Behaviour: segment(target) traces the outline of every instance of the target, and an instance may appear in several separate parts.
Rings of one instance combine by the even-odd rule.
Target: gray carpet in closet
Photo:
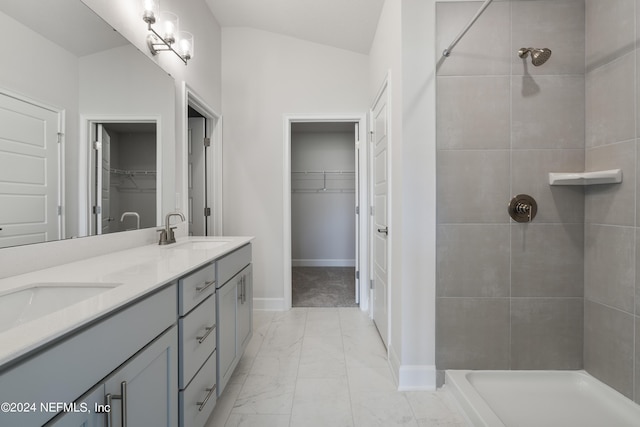
[[[292,267],[292,307],[354,307],[358,305],[355,302],[355,267]]]

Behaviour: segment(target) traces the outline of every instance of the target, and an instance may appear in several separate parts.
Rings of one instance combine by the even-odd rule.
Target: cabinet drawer
[[[205,363],[189,385],[185,390],[179,392],[180,412],[180,427],[203,427],[215,406],[216,400],[216,353],[214,352]]]
[[[210,264],[195,272],[179,280],[178,307],[179,315],[183,316],[215,291],[215,275],[216,269],[215,264]]]
[[[246,266],[251,263],[251,258],[252,254],[251,249],[251,244],[248,244],[237,250],[217,261],[218,271],[218,280],[217,287],[219,288]]]
[[[216,315],[215,294],[208,298],[185,317],[179,320],[180,346],[179,386],[181,390],[186,387],[200,367],[216,348]]]

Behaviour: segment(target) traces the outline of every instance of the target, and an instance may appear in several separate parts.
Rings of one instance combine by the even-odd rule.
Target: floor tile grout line
[[[293,427],[293,411],[295,402],[295,398],[296,394],[302,354],[307,327],[308,317],[309,312],[308,308],[295,308],[299,310],[304,310],[305,313],[304,318],[304,326],[301,338],[300,351],[298,356],[297,365],[292,397],[291,406],[289,413],[289,427]]]

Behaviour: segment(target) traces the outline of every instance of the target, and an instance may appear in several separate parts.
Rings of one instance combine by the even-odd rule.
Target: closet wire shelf
[[[156,179],[157,172],[153,170],[127,170],[112,168],[111,167],[110,172],[113,178],[111,185],[119,191],[130,192],[156,192]]]
[[[355,193],[355,171],[335,171],[292,171],[291,176],[291,183],[292,193]]]

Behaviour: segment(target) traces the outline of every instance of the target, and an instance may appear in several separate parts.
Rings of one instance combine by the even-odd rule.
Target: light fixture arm
[[[173,48],[172,44],[168,42],[157,32],[153,28],[151,22],[148,22],[148,30],[152,33],[147,36],[147,44],[153,56],[162,51],[171,51],[178,56],[183,63],[187,66],[187,61],[191,58],[188,56],[182,55]]]

